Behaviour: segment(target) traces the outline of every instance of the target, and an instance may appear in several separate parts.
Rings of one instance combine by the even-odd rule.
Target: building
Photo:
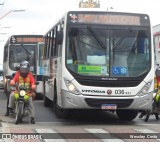
[[[100,0],[80,0],[79,7],[80,8],[100,8]]]
[[[159,64],[160,66],[160,24],[153,26],[153,33],[154,39],[153,37],[154,41],[153,39],[155,52],[156,64]]]

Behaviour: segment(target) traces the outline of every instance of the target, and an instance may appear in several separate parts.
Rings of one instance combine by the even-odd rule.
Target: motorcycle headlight
[[[20,91],[20,96],[25,96],[26,92],[23,90]]]
[[[152,79],[151,81],[147,82],[138,93],[139,96],[142,96],[148,94],[150,92],[148,92],[151,86],[152,82]]]
[[[80,92],[76,87],[71,81],[68,80],[70,79],[64,78],[64,80],[69,92],[70,92],[77,95],[82,94]]]

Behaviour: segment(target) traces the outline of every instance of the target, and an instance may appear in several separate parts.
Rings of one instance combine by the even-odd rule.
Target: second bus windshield
[[[68,28],[67,35],[66,63],[68,69],[80,75],[94,76],[119,77],[123,76],[128,77],[136,77],[141,75],[149,71],[151,66],[151,60],[150,58],[151,54],[150,35],[150,31],[146,27],[142,27],[122,26],[118,28],[113,26],[108,27],[108,28],[100,26],[101,27],[88,25],[84,27],[72,27]]]
[[[12,70],[16,70],[16,66],[23,60],[25,60],[29,61],[30,65],[30,71],[34,73],[35,73],[36,68],[34,67],[36,67],[35,64],[36,64],[35,59],[36,59],[35,56],[35,50],[37,46],[35,45],[12,45],[10,46],[9,55],[9,66]]]

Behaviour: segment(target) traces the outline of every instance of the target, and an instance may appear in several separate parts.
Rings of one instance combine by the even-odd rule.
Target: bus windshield
[[[90,25],[82,26],[68,26],[67,36],[66,43],[67,46],[66,51],[66,65],[69,70],[77,74],[85,76],[94,76],[115,77],[137,77],[146,73],[150,71],[151,65],[151,52],[150,35],[150,31],[147,27],[141,26],[106,26]]]
[[[30,64],[30,71],[33,73],[35,73],[36,68],[35,57],[35,50],[37,46],[38,45],[10,45],[9,56],[9,66],[11,69],[12,70],[16,70],[16,66],[23,60],[27,60]]]

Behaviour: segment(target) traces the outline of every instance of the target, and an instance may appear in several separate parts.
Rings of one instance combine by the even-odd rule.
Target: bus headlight
[[[148,82],[147,82],[138,93],[138,94],[136,95],[141,96],[148,94],[148,92],[151,86],[152,82],[152,80]]]
[[[80,92],[73,83],[66,78],[64,78],[65,83],[69,91],[70,92],[77,95],[82,94]]]

